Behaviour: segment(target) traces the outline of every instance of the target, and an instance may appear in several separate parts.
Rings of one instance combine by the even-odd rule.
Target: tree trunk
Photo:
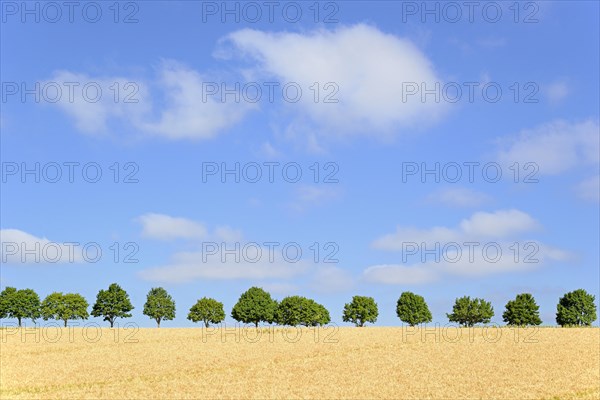
[[[109,320],[110,324],[110,328],[113,328],[114,322],[114,320],[112,319]]]
[[[160,321],[161,323],[160,319],[158,319],[156,320],[157,324],[157,328],[160,328]]]
[[[22,325],[21,320],[21,317],[16,318],[18,319],[18,323],[19,329]]]
[[[67,321],[69,320],[65,319],[64,322],[64,327],[67,327]]]
[[[209,326],[209,325],[208,321],[204,321],[205,325],[205,328],[208,328]]]
[[[258,322],[255,322],[255,328],[258,328]]]

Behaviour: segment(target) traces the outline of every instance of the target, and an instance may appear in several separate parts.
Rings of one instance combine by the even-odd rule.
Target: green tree
[[[31,289],[24,289],[18,290],[13,287],[6,287],[5,290],[0,293],[0,318],[16,318],[18,321],[18,326],[22,327],[22,319],[31,319],[35,324],[35,320],[40,317],[40,301],[39,297],[35,291]]]
[[[447,316],[451,322],[457,322],[461,325],[471,327],[478,323],[489,323],[491,318],[495,315],[491,303],[479,298],[471,299],[468,295],[460,298],[457,298],[453,307],[453,312]]]
[[[256,287],[252,287],[242,294],[232,310],[231,315],[236,321],[246,323],[253,323],[257,328],[260,321],[261,322],[273,323],[275,319],[275,313],[277,309],[277,302],[271,298],[270,294],[261,288]]]
[[[372,297],[360,296],[353,296],[352,301],[345,304],[343,312],[343,322],[351,322],[360,327],[363,327],[366,322],[376,323],[378,315],[378,308],[376,302]]]
[[[294,326],[300,325],[302,321],[306,320],[308,312],[306,298],[299,296],[287,296],[278,305],[276,313],[276,320],[278,324]]]
[[[312,314],[311,313],[311,318],[306,322],[308,322],[307,326],[320,326],[328,324],[331,321],[330,314],[326,307],[309,299],[310,302],[314,303],[314,310]]]
[[[330,322],[330,316],[328,310],[322,305],[313,300],[300,296],[288,296],[279,303],[276,313],[276,321],[280,324],[284,325],[297,326],[297,325],[310,326],[324,325]]]
[[[225,319],[225,314],[223,304],[214,299],[204,297],[198,300],[190,309],[187,319],[195,322],[204,321],[205,327],[209,327],[209,323],[217,324],[221,322]]]
[[[561,297],[557,306],[556,320],[559,325],[564,326],[590,326],[597,318],[595,300],[595,296],[588,294],[584,289],[580,289],[567,293],[562,297]]]
[[[89,316],[87,309],[89,305],[85,298],[79,294],[71,293],[64,294],[60,292],[54,292],[45,298],[41,305],[41,314],[44,320],[53,319],[64,321],[64,325],[66,328],[68,320],[81,319],[87,319]]]
[[[160,328],[161,321],[166,320],[171,320],[175,318],[175,302],[165,289],[161,287],[153,288],[147,293],[147,300],[144,306],[143,313],[153,319],[157,322],[157,327]]]
[[[396,312],[400,320],[412,326],[423,323],[432,322],[432,315],[427,304],[422,296],[409,292],[403,292],[398,299]]]
[[[91,315],[95,317],[104,317],[103,320],[109,322],[112,329],[116,318],[125,318],[133,316],[130,312],[134,309],[130,301],[129,296],[125,290],[121,288],[118,284],[112,283],[107,290],[100,290],[98,294],[92,310]]]
[[[536,303],[534,297],[528,293],[523,293],[516,296],[515,300],[510,300],[506,305],[506,309],[503,314],[503,320],[509,325],[519,326],[534,325],[540,325],[542,322],[539,316],[539,307]]]

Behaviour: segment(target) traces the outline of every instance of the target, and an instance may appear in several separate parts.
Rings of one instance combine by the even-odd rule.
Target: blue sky
[[[357,294],[374,296],[380,307],[379,325],[399,325],[394,306],[401,292],[409,290],[426,297],[436,323],[445,324],[455,298],[467,294],[492,301],[496,314],[492,321],[501,324],[504,305],[518,293],[530,292],[537,298],[543,323],[552,325],[559,296],[582,287],[599,298],[599,7],[597,2],[480,2],[471,11],[463,4],[404,2],[275,2],[271,16],[265,3],[228,3],[229,15],[219,1],[77,3],[70,16],[66,6],[2,1],[1,62],[2,252],[1,285],[35,289],[42,298],[54,291],[82,293],[92,305],[97,292],[116,281],[128,291],[136,308],[132,320],[142,326],[154,326],[141,312],[149,288],[163,285],[177,301],[177,318],[163,326],[192,326],[185,316],[196,299],[207,295],[223,302],[228,315],[240,294],[250,286],[262,286],[279,299],[296,293],[316,299],[330,310],[333,321],[341,325],[342,306]],[[93,263],[98,247],[103,254]]]

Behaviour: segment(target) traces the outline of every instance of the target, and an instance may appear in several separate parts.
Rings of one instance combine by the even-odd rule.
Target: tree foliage
[[[376,323],[378,315],[378,308],[376,302],[372,297],[360,296],[353,296],[352,301],[345,304],[343,312],[343,321],[354,323],[356,326],[363,327],[366,322]]]
[[[453,307],[453,312],[447,316],[451,322],[457,322],[461,325],[471,327],[478,323],[488,323],[494,315],[492,304],[480,298],[471,299],[468,295],[460,298],[457,298]]]
[[[260,322],[264,322],[271,323],[275,321],[275,315],[277,308],[277,302],[271,298],[270,294],[261,288],[256,287],[252,287],[241,295],[238,301],[234,306],[231,313],[232,318],[239,322],[248,323],[253,323],[257,327]]]
[[[66,328],[68,320],[87,319],[89,316],[87,309],[89,305],[85,298],[79,294],[73,293],[68,293],[64,294],[60,292],[54,292],[45,298],[41,305],[41,314],[44,320],[53,319],[64,321],[64,325]]]
[[[427,304],[422,296],[409,292],[403,292],[397,302],[396,312],[400,320],[412,326],[423,323],[432,322],[432,315]]]
[[[313,300],[300,296],[290,296],[285,298],[279,303],[276,314],[276,320],[279,324],[284,325],[296,326],[300,325],[307,326],[316,326],[326,324],[330,322],[330,315],[327,309],[322,305]]]
[[[503,320],[509,325],[519,326],[536,325],[540,325],[542,322],[539,316],[539,307],[536,303],[534,297],[528,293],[523,293],[516,296],[515,300],[510,300],[506,305],[506,309],[503,314]]]
[[[35,324],[35,320],[41,316],[40,309],[40,299],[36,292],[31,289],[24,289],[18,290],[13,287],[6,287],[0,294],[0,318],[16,318],[18,321],[18,326],[22,327],[22,319],[31,319]]]
[[[109,322],[112,329],[116,318],[126,318],[132,316],[131,312],[134,308],[130,301],[129,296],[125,290],[121,288],[118,284],[112,283],[107,290],[100,290],[98,294],[92,310],[91,315],[95,317],[104,317],[103,320]]]
[[[175,318],[175,302],[165,289],[161,287],[153,288],[147,293],[147,300],[144,305],[143,314],[148,316],[156,321],[158,329],[162,320],[171,320]]]
[[[559,302],[557,306],[556,321],[560,326],[590,326],[597,318],[595,299],[594,295],[588,294],[584,289],[579,289],[572,292],[567,293],[559,299]]]
[[[195,322],[204,321],[205,327],[209,327],[209,323],[217,324],[221,322],[225,319],[225,314],[223,304],[214,299],[204,297],[198,300],[190,309],[187,319]]]

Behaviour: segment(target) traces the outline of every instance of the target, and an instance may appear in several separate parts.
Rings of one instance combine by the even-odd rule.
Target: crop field
[[[375,398],[400,399],[570,399],[596,399],[600,397],[600,328],[541,328],[535,329],[430,327],[426,329],[379,327],[357,328],[241,328],[113,329],[85,328],[1,329],[1,365],[0,398],[5,399],[90,399],[94,398],[119,399],[171,398],[184,399],[248,398],[261,399],[279,398],[342,399]]]

